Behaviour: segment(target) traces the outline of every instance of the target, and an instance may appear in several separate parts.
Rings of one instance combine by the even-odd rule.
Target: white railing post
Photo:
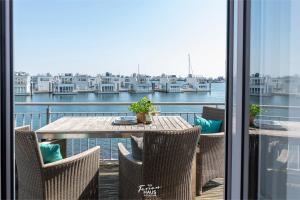
[[[298,149],[298,153],[297,166],[297,170],[300,170],[300,154],[299,156],[300,152],[300,146],[298,145],[297,144]]]
[[[110,142],[110,160],[112,160],[112,138],[109,138]]]

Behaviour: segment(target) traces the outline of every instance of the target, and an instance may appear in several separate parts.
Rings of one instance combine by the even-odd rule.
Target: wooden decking
[[[100,166],[100,199],[109,199],[115,200],[113,199],[118,199],[118,166],[117,164],[113,164],[109,163],[111,164],[105,164]],[[217,179],[213,179],[215,180],[209,182],[205,188],[203,189],[203,193],[200,198],[200,196],[195,198],[197,199],[195,200],[210,200],[223,199],[223,178],[219,178]]]

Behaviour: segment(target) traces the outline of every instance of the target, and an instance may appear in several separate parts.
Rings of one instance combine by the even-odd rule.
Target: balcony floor
[[[118,199],[118,165],[114,163],[109,163],[111,164],[105,164],[100,166],[100,199]],[[224,183],[223,185],[224,179],[222,178],[218,178],[211,181],[210,181],[204,189],[203,193],[200,198],[200,196],[195,198],[197,199],[195,200],[208,200],[223,199],[223,193]]]

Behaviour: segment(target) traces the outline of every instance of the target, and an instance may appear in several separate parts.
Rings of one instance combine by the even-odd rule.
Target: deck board
[[[118,171],[119,169],[117,164],[105,164],[100,166],[100,184],[99,189],[100,195],[100,199],[118,199],[118,187],[119,183],[118,178]],[[223,182],[224,182],[223,178],[218,178],[211,181],[209,182],[203,190],[203,192],[201,196],[196,197],[196,200],[210,200],[223,199],[223,192],[224,186]]]

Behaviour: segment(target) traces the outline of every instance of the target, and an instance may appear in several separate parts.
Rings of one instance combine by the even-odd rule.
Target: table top
[[[122,125],[114,125],[113,122],[117,116],[99,116],[95,117],[63,117],[35,131],[40,138],[51,139],[76,138],[115,138],[130,137],[130,135],[134,135],[141,136],[145,131],[154,130],[158,131],[165,130],[182,130],[192,128],[192,125],[179,116],[153,116],[151,124]]]
[[[300,138],[300,122],[288,121],[280,121],[281,126],[282,130],[258,128],[251,128],[249,129],[249,133],[254,135],[263,136],[281,137],[288,138]],[[270,127],[272,127],[271,125]]]

